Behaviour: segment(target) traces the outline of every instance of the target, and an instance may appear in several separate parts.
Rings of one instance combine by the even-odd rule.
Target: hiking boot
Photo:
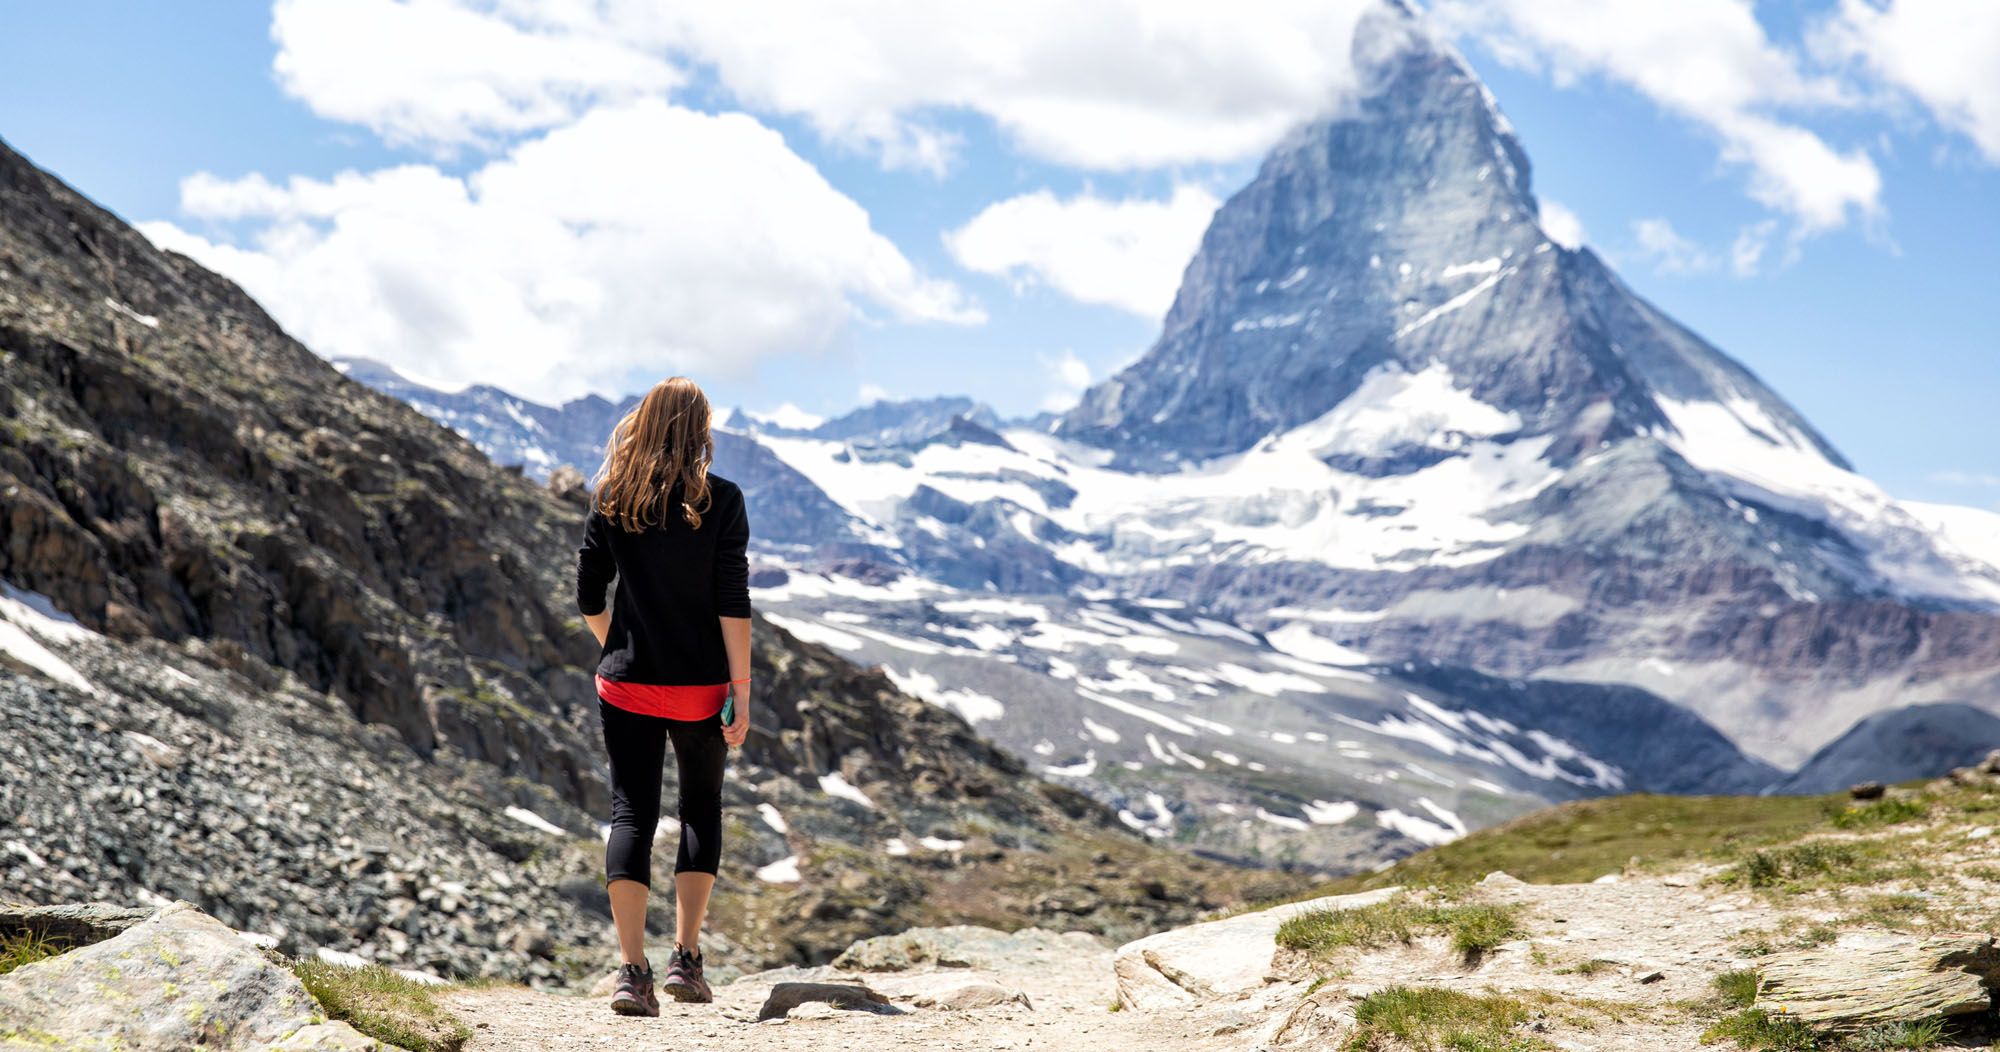
[[[620,966],[618,984],[611,1001],[612,1010],[617,1014],[629,1016],[656,1016],[660,1014],[659,1003],[654,991],[653,973],[649,965],[627,964]]]
[[[692,1003],[708,1003],[712,1001],[711,989],[703,977],[703,966],[701,956],[678,946],[673,951],[668,971],[661,987],[662,991],[679,1002]]]

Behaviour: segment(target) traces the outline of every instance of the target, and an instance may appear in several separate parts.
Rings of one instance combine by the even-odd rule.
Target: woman
[[[682,1002],[711,1001],[703,973],[700,934],[720,855],[722,782],[727,748],[743,744],[749,726],[750,628],[746,553],[748,530],[742,493],[736,485],[708,471],[713,452],[709,402],[694,381],[677,376],[660,383],[613,429],[597,480],[577,565],[577,604],[602,648],[595,676],[612,790],[611,829],[606,848],[607,888],[623,961],[611,1007],[621,1015],[658,1015],[659,1009],[644,941],[652,840],[659,815],[665,745],[671,741],[678,768],[680,836],[675,872],[676,942],[661,990]],[[611,610],[606,611],[605,592],[615,576],[618,582]]]

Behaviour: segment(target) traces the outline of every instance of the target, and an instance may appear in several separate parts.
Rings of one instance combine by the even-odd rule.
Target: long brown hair
[[[710,404],[700,387],[689,378],[676,376],[656,384],[633,410],[616,425],[607,442],[605,459],[595,479],[594,508],[624,530],[635,533],[665,522],[665,504],[676,483],[681,484],[680,516],[692,528],[699,528],[711,501],[708,471],[713,455]]]

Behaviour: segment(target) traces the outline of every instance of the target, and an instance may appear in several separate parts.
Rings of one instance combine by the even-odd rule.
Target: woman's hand
[[[746,739],[750,722],[748,690],[748,683],[731,685],[731,691],[734,702],[734,722],[723,726],[723,735],[727,744],[731,747],[741,747]]]

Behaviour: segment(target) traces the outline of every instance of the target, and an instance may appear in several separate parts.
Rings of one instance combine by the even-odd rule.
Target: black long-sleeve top
[[[667,497],[665,522],[638,533],[628,532],[593,508],[587,519],[576,571],[577,606],[584,615],[596,615],[605,609],[605,591],[615,577],[618,582],[609,630],[596,671],[606,680],[657,685],[713,685],[730,679],[718,617],[750,617],[746,548],[749,532],[742,491],[732,481],[710,474],[711,504],[698,529],[689,527],[680,514],[681,486],[677,483]]]

